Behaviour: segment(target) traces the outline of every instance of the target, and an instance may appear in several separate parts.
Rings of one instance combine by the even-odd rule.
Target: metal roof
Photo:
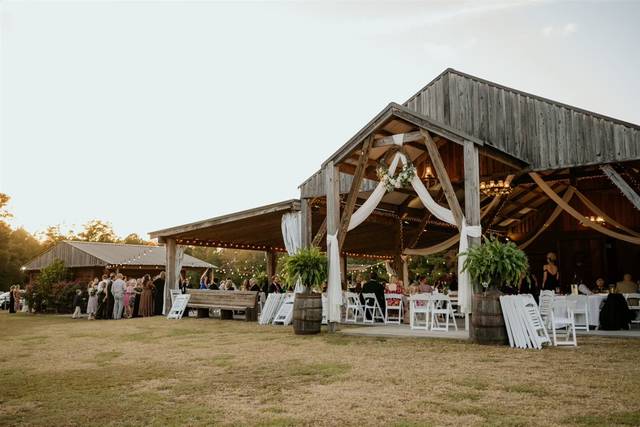
[[[166,251],[164,246],[139,245],[127,244],[74,241],[64,241],[59,243],[52,248],[28,262],[25,266],[25,270],[39,270],[47,266],[55,259],[59,259],[65,262],[65,266],[70,268],[79,267],[114,265],[149,266],[164,266],[166,261]],[[184,254],[183,267],[210,268],[214,266],[190,255]]]

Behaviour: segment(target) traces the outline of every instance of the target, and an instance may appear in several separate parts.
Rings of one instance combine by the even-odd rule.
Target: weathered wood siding
[[[640,128],[636,126],[511,89],[449,70],[407,101],[404,105],[417,112],[474,136],[502,151],[528,162],[537,170],[547,170],[576,166],[634,160],[640,159]]]
[[[25,266],[27,270],[39,270],[51,264],[54,260],[58,259],[63,261],[67,267],[96,266],[102,266],[107,264],[104,261],[76,248],[65,242],[61,242],[29,262]]]
[[[300,186],[301,194],[301,198],[323,197],[326,193],[325,188],[325,175],[324,170],[320,170],[306,181]],[[340,194],[344,194],[349,193],[353,179],[353,176],[345,173],[339,173],[339,184]],[[368,191],[373,191],[378,183],[375,181],[367,179],[363,179],[359,190],[364,192]]]

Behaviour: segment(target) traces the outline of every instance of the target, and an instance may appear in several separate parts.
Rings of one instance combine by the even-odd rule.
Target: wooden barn
[[[157,246],[76,241],[63,241],[28,262],[24,267],[30,281],[36,277],[40,270],[48,266],[55,260],[62,260],[67,268],[71,271],[74,280],[89,281],[96,277],[100,277],[103,273],[118,272],[136,278],[146,274],[154,275],[165,269],[166,251],[164,246]],[[182,263],[182,268],[200,270],[213,267],[211,264],[185,254]]]
[[[403,104],[391,103],[325,161],[317,172],[300,185],[300,202],[285,202],[287,211],[301,212],[302,242],[326,247],[327,233],[337,236],[344,271],[344,257],[371,257],[392,259],[397,271],[404,271],[407,257],[455,249],[462,229],[481,226],[483,235],[497,235],[514,241],[529,255],[533,271],[540,279],[545,253],[552,251],[558,254],[561,278],[566,283],[575,276],[591,286],[597,277],[604,277],[608,283],[620,280],[624,272],[640,278],[640,126],[513,89],[448,68]],[[226,215],[219,231],[209,226],[217,220],[152,232],[152,236],[167,244],[169,258],[179,244],[262,248],[271,253],[283,249],[275,229],[274,210],[257,208],[251,217],[252,233],[223,233],[222,229],[242,220],[244,213]],[[426,208],[414,188],[398,188],[385,193],[371,214],[349,232],[352,215],[366,204],[379,184],[378,169],[383,163],[387,168],[397,152],[402,153],[417,170],[417,175],[432,199],[452,214],[454,221],[443,221]],[[479,244],[481,238],[468,236],[470,246]],[[266,243],[263,235],[272,236]]]

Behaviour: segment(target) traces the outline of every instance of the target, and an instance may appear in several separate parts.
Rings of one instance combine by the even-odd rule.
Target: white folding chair
[[[363,293],[362,296],[364,300],[363,310],[364,316],[363,323],[374,323],[378,320],[384,321],[384,315],[382,311],[381,307],[374,293]]]
[[[554,297],[555,295],[553,291],[547,290],[541,290],[539,297],[539,311],[544,323],[548,327],[550,321],[553,304]]]
[[[429,326],[429,321],[431,302],[431,295],[427,293],[414,294],[409,298],[410,320],[410,329],[421,329],[428,330]],[[422,325],[419,319],[420,315],[424,315],[424,321]]]
[[[640,323],[640,319],[638,315],[640,312],[640,293],[632,293],[628,294],[623,294],[626,301],[629,309],[634,313],[634,317],[631,321],[632,324],[636,324]]]
[[[276,316],[273,320],[272,324],[277,324],[288,325],[292,322],[294,299],[295,301],[295,293],[287,293],[282,304],[277,312]]]
[[[346,302],[345,323],[358,323],[359,319],[364,319],[364,312],[363,307],[360,301],[358,294],[351,292],[345,292],[344,295]]]
[[[535,348],[541,349],[543,344],[552,344],[548,334],[540,313],[539,308],[532,295],[519,295],[520,304],[519,304],[525,317],[528,334]]]
[[[395,323],[399,324],[402,322],[403,314],[403,295],[395,293],[384,294],[385,298],[385,323]],[[390,316],[391,313],[396,313],[396,315]],[[393,305],[389,304],[393,301]]]
[[[458,330],[449,296],[442,294],[432,294],[431,299],[431,305],[430,309],[431,313],[431,325],[430,327],[432,331],[448,331],[450,325],[453,325],[456,331]],[[440,318],[440,317],[442,317],[442,322]]]
[[[569,301],[573,303],[573,310],[575,325],[576,330],[582,330],[589,331],[589,312],[588,297],[585,295],[571,295],[566,297],[568,302]]]
[[[573,311],[575,304],[573,301],[565,299],[555,299],[553,303],[553,307],[551,311],[549,327],[550,325],[554,346],[563,345],[570,345],[577,346],[577,343],[575,329],[575,323]],[[562,340],[558,340],[558,336],[565,338]],[[560,329],[560,335],[558,332]]]

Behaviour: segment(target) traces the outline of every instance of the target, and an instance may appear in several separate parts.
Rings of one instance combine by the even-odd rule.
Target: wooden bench
[[[220,309],[221,313],[221,319],[233,319],[233,311],[245,311],[245,321],[257,321],[258,303],[258,292],[252,291],[236,291],[188,289],[187,293],[191,296],[187,305],[188,308],[196,308],[198,312],[197,317],[209,317],[209,309]]]

